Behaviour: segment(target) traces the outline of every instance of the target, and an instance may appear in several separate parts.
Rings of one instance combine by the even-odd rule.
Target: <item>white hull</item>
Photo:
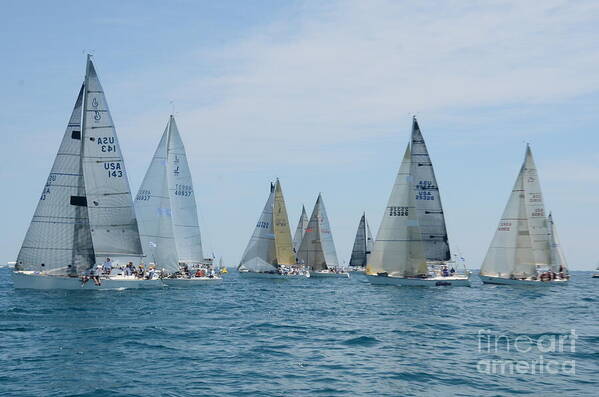
[[[415,278],[409,278],[389,276],[365,275],[370,283],[378,285],[414,286],[424,286],[428,287],[441,286],[464,286],[471,287],[469,276],[463,275],[457,275],[446,277]]]
[[[202,277],[180,278],[166,278],[162,279],[162,282],[169,287],[183,288],[196,286],[201,285],[213,284],[217,283],[222,282],[222,277]]]
[[[482,282],[486,284],[511,285],[549,285],[562,284],[566,283],[569,279],[560,279],[543,281],[539,280],[535,280],[525,279],[526,280],[518,279],[512,279],[496,277],[480,275],[479,276]]]
[[[15,289],[34,289],[47,290],[56,289],[79,290],[104,290],[162,288],[163,284],[159,279],[151,280],[136,279],[132,277],[104,278],[101,279],[101,285],[97,286],[92,279],[83,284],[80,277],[57,276],[37,274],[33,272],[18,272],[16,271],[12,273],[13,284]]]
[[[283,274],[275,273],[253,272],[239,272],[239,275],[244,278],[252,278],[275,279],[298,278],[311,277],[311,273],[308,272],[303,274]]]
[[[350,276],[349,272],[345,272],[337,273],[328,271],[324,270],[326,271],[311,271],[310,274],[311,277],[320,278],[328,277],[345,278],[349,278]]]

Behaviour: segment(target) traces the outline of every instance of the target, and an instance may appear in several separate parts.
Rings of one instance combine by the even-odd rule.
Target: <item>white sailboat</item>
[[[527,145],[524,161],[521,168],[495,234],[480,270],[480,277],[483,283],[498,284],[535,285],[553,283],[563,283],[569,280],[567,265],[559,241],[552,216],[547,219],[537,171],[529,145]]]
[[[272,278],[281,278],[293,276],[299,276],[310,277],[310,272],[302,266],[298,266],[293,249],[290,230],[285,203],[280,182],[277,178],[276,183],[271,185],[268,199],[242,257],[237,269],[241,276]]]
[[[122,269],[114,269],[111,274],[100,276],[99,285],[91,281],[83,283],[80,278],[97,269],[96,265],[108,257],[115,258],[116,264],[124,264],[128,261],[140,261],[143,254],[126,171],[120,147],[104,93],[90,56],[88,55],[85,78],[55,160],[18,256],[13,278],[15,288],[53,289],[81,289],[160,288],[162,284],[158,278],[146,279],[125,275]]]
[[[299,249],[297,253],[299,264],[306,265],[311,269],[310,273],[312,277],[341,277],[348,278],[350,274],[340,268],[329,222],[322,196],[320,193],[317,199],[306,229]]]
[[[444,217],[432,164],[415,117],[413,121],[411,142],[407,147],[386,208],[366,271],[370,283],[412,286],[470,286],[470,273],[460,274],[449,270],[450,253]]]
[[[304,206],[302,204],[302,210],[298,224],[294,235],[293,242],[294,252],[298,253],[306,229],[308,225],[309,220]]]
[[[211,265],[212,260],[204,259],[193,184],[185,148],[181,138],[173,115],[171,115],[139,190],[135,200],[135,207],[138,217],[142,244],[147,257],[167,275],[162,280],[167,286],[191,286],[211,282],[222,281]]]
[[[374,241],[372,237],[371,230],[364,213],[361,218],[358,226],[350,259],[349,266],[352,271],[363,271],[367,264],[374,245]]]

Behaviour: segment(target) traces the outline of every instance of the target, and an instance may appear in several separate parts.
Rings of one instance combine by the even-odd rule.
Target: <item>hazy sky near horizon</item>
[[[133,193],[137,191],[174,104],[178,126],[185,143],[193,175],[205,250],[223,257],[228,265],[237,265],[268,195],[269,181],[281,178],[293,233],[304,203],[309,214],[319,192],[323,194],[340,260],[348,261],[358,221],[364,210],[375,234],[409,137],[412,113],[417,115],[435,167],[453,249],[459,249],[473,269],[480,266],[509,195],[529,141],[536,159],[547,208],[553,212],[567,259],[573,269],[593,269],[599,260],[599,111],[599,3],[595,1],[376,1],[108,1],[101,2],[5,2],[0,20],[0,129],[4,160],[0,172],[3,225],[0,231],[0,256],[3,261],[14,261],[53,161],[84,74],[85,52],[92,52],[117,129]]]

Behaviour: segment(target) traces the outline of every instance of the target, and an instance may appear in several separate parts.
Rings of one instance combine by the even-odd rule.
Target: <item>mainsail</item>
[[[550,266],[552,271],[557,273],[561,271],[568,273],[568,268],[566,260],[563,252],[561,246],[556,227],[551,212],[548,217],[548,221],[550,236]]]
[[[362,267],[366,266],[373,247],[373,241],[369,225],[366,220],[365,214],[363,214],[360,220],[355,239],[349,264],[351,266],[357,266]]]
[[[298,254],[298,258],[301,263],[312,267],[312,270],[318,271],[339,266],[335,247],[327,214],[321,194],[319,194],[299,249]]]
[[[304,206],[302,206],[302,210],[300,218],[295,232],[293,241],[294,251],[298,253],[301,243],[303,237],[309,221]]]
[[[83,142],[82,161],[87,200],[87,206],[93,244],[97,262],[108,256],[121,257],[142,257],[143,255],[135,213],[124,163],[116,133],[103,90],[90,57],[88,55],[85,83],[82,136]]]
[[[179,261],[186,263],[200,263],[204,260],[194,189],[185,149],[174,118],[171,114],[168,125],[168,149],[167,168],[169,196],[171,200],[172,215],[175,239]]]
[[[95,259],[86,207],[85,190],[80,158],[82,145],[81,136],[81,117],[84,89],[82,85],[55,160],[42,192],[32,220],[18,255],[16,266],[16,270],[41,270],[55,274],[76,274],[95,263]]]
[[[171,203],[168,189],[167,172],[167,152],[169,124],[163,134],[135,199],[135,207],[139,223],[140,233],[143,249],[148,259],[163,268],[170,271],[177,271],[179,259],[174,234]]]
[[[427,265],[421,231],[418,225],[418,219],[415,206],[415,199],[412,188],[411,165],[411,152],[409,144],[406,150],[382,219],[374,246],[367,267],[367,274],[387,273],[402,277],[418,276],[427,273]]]
[[[252,235],[244,252],[238,268],[255,272],[276,271],[275,264],[276,260],[275,239],[273,225],[273,207],[275,192],[274,184],[271,183],[270,193],[266,203]]]
[[[421,230],[427,261],[446,261],[451,258],[445,221],[439,190],[433,167],[426,145],[417,121],[414,116],[411,137],[411,173],[419,225]]]
[[[530,276],[536,273],[535,259],[533,250],[526,204],[526,193],[524,179],[526,175],[526,161],[521,168],[513,188],[512,192],[480,270],[481,275],[497,277],[508,278],[515,273],[522,276]]]
[[[291,265],[296,263],[291,237],[291,235],[288,218],[284,199],[280,182],[277,178],[275,185],[275,193],[273,211],[273,227],[275,239],[275,247],[277,264]]]

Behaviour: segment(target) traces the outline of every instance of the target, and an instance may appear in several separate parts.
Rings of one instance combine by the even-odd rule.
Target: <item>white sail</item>
[[[103,90],[90,57],[88,56],[85,84],[82,137],[83,141],[82,161],[87,201],[87,206],[93,244],[97,261],[103,261],[107,256],[116,257],[142,257],[143,255],[129,184],[119,143]]]
[[[371,252],[372,240],[372,236],[370,235],[370,231],[366,221],[365,214],[363,214],[360,220],[358,228],[356,234],[349,264],[351,266],[357,266],[362,267],[366,266],[368,261],[367,259]]]
[[[141,185],[135,199],[135,207],[139,225],[142,246],[148,260],[171,272],[178,270],[179,259],[175,242],[172,214],[171,201],[168,190],[167,171],[167,146],[169,125],[167,125]]]
[[[42,270],[54,274],[75,274],[94,264],[95,260],[86,206],[85,189],[81,167],[81,117],[84,87],[82,86],[80,91],[52,168],[44,187],[32,220],[18,255],[16,266],[16,270]]]
[[[550,247],[551,251],[550,260],[550,266],[552,271],[558,273],[560,272],[560,270],[567,274],[568,272],[568,268],[565,256],[562,250],[560,241],[555,224],[553,220],[551,212],[548,217],[548,222],[550,234]]]
[[[238,268],[255,272],[275,271],[276,267],[274,264],[276,260],[275,239],[273,225],[273,208],[275,191],[273,183],[271,184],[270,193],[267,201],[255,228],[251,238],[244,252]]]
[[[409,144],[406,150],[383,216],[370,258],[366,270],[368,274],[387,273],[402,277],[418,276],[427,273],[427,266],[421,232],[418,223],[412,186],[411,169],[411,153]]]
[[[168,132],[168,178],[169,194],[171,199],[172,215],[174,226],[175,241],[180,262],[189,263],[201,263],[204,259],[203,255],[201,237],[194,191],[192,179],[187,159],[186,152],[173,116],[171,115],[167,126]]]
[[[447,261],[451,258],[445,221],[439,190],[432,163],[423,137],[417,121],[414,116],[413,121],[411,139],[411,172],[419,224],[425,249],[427,260],[432,261]]]
[[[297,253],[299,250],[303,236],[308,225],[309,220],[306,213],[304,205],[302,206],[302,210],[300,218],[294,235],[293,243],[294,251]]]
[[[524,176],[523,180],[526,199],[526,205],[529,228],[534,254],[535,262],[540,265],[545,265],[549,264],[550,258],[549,233],[545,209],[537,170],[531,152],[530,147],[527,145],[524,163],[523,167],[524,171]]]
[[[298,254],[299,263],[309,266],[315,271],[325,270],[329,268],[333,268],[339,266],[331,230],[321,193],[319,194],[302,240]]]
[[[533,252],[526,207],[526,195],[524,186],[525,169],[523,165],[518,175],[511,194],[480,270],[481,275],[496,277],[507,278],[516,273],[520,276],[528,277],[536,273],[535,259]]]

